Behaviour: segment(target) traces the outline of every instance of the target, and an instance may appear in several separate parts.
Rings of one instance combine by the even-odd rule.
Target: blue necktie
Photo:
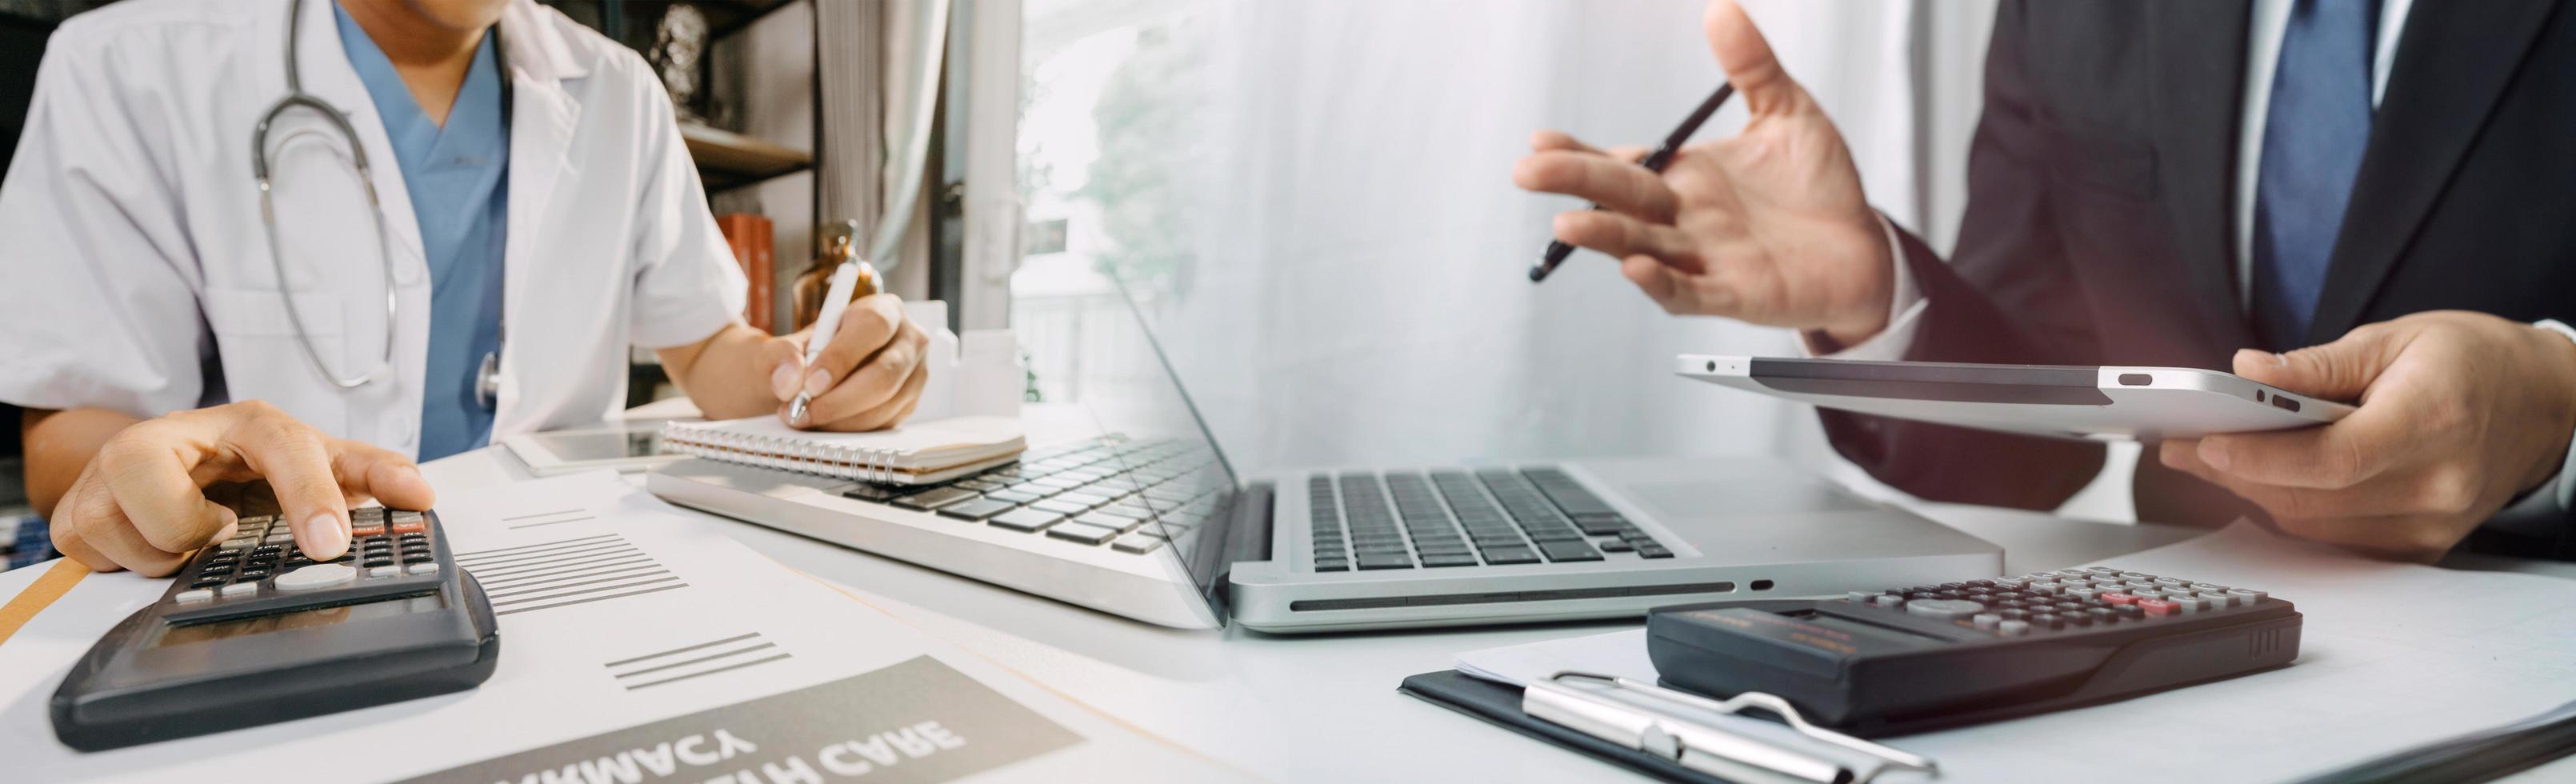
[[[2372,55],[2377,26],[2379,0],[2297,0],[2288,22],[2277,61],[2262,140],[2252,242],[2254,284],[2252,310],[2260,336],[2273,350],[2302,347],[2320,296],[2340,226],[2370,134]]]

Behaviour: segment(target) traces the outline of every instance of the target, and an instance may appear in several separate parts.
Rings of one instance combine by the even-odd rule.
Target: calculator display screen
[[[440,593],[432,593],[311,609],[294,610],[274,614],[190,624],[165,626],[148,648],[158,648],[242,637],[271,632],[323,627],[346,622],[399,616],[443,609],[446,603]]]

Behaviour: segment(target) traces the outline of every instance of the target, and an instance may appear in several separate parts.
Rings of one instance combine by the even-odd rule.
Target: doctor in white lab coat
[[[653,347],[673,378],[711,418],[777,413],[798,390],[817,394],[802,427],[856,431],[890,426],[909,414],[924,382],[926,337],[889,294],[854,302],[825,355],[809,368],[801,360],[805,334],[774,338],[739,322],[746,285],[711,217],[664,91],[637,54],[528,0],[131,0],[67,20],[49,42],[21,143],[0,185],[0,400],[24,407],[29,487],[62,552],[94,567],[166,574],[237,520],[206,495],[211,484],[267,479],[305,554],[323,561],[348,548],[346,507],[372,497],[415,508],[435,500],[412,464],[426,440],[468,446],[522,432],[599,420],[621,406],[629,344]],[[491,209],[469,241],[424,241],[424,226],[446,231],[481,204],[414,204],[405,176],[445,176],[427,143],[481,121],[490,150],[482,189]],[[264,137],[274,190],[275,260],[253,166],[254,126],[288,91],[286,47],[293,46],[302,89],[346,115],[371,168],[383,242],[343,134],[313,108],[286,111]],[[486,432],[456,433],[440,403],[474,399],[477,364],[429,361],[461,300],[485,298],[481,340],[497,339],[498,395],[464,416]],[[447,274],[476,250],[492,292],[450,295]]]

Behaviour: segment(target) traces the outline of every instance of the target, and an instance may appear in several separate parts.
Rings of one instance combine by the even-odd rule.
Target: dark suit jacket
[[[1991,35],[1983,114],[1970,151],[1968,204],[1956,252],[1947,264],[1909,235],[1904,259],[1931,302],[1908,359],[2000,363],[2163,365],[2229,369],[2232,352],[2259,342],[2240,306],[2231,228],[2249,13],[2243,0],[2005,0]],[[2307,342],[2328,342],[2355,326],[2428,309],[2467,309],[2525,321],[2576,318],[2576,7],[2576,0],[2425,1],[2411,6]],[[2101,447],[1830,412],[1823,419],[1836,449],[1884,481],[1930,499],[2053,509],[2086,483],[2102,463]],[[2141,519],[2215,525],[2250,510],[2230,493],[2159,465],[2150,449],[2135,481]],[[2508,544],[2519,551],[2555,549],[2555,542]]]

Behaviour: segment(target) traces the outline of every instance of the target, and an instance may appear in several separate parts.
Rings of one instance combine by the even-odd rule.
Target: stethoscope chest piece
[[[484,355],[477,372],[475,392],[477,402],[486,411],[497,410],[497,399],[504,380],[500,367],[498,352],[491,352]]]

